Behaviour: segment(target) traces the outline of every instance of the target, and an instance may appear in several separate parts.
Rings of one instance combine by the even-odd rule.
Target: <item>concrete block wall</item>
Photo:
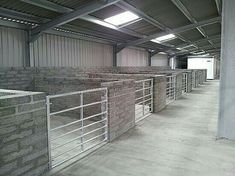
[[[203,78],[203,82],[206,82],[207,80],[207,70],[205,69],[202,70]]]
[[[49,161],[48,159],[47,128],[46,106],[45,101],[45,94],[41,93],[20,91],[13,91],[0,89],[0,93],[1,92],[9,93],[0,97],[0,133],[1,137],[0,141],[0,156],[1,160],[0,169],[0,175],[9,176],[16,176],[20,175],[29,176],[36,176],[41,175],[47,171],[49,167],[48,165]]]
[[[108,137],[109,141],[112,141],[127,131],[135,126],[135,95],[134,80],[121,80],[119,81],[101,83],[102,87],[107,87],[108,89],[108,95],[109,99],[108,106],[109,110],[108,111],[108,118],[109,116],[108,125],[109,135]]]
[[[175,91],[175,95],[176,99],[179,99],[182,94],[182,84],[183,74],[182,73],[178,73],[174,75],[176,76],[176,78]]]
[[[34,70],[35,69],[27,68],[1,68],[0,71],[0,88],[5,89],[22,90],[33,90],[33,86],[32,81],[33,83],[33,77],[32,73]]]
[[[154,84],[153,91],[153,111],[154,113],[158,112],[162,110],[166,107],[166,85],[167,87],[166,83],[167,79],[166,80],[166,75],[157,75],[153,77],[153,86]]]
[[[72,92],[98,88],[100,88],[102,82],[110,81],[114,81],[110,79],[100,79],[98,78],[94,79],[74,77],[35,77],[34,80],[34,90],[44,92],[48,95],[53,95]],[[74,95],[66,96],[58,98],[55,98],[51,99],[51,111],[54,112],[69,108],[75,107],[80,105],[80,94],[76,94]],[[101,97],[104,96],[104,92],[103,92],[98,91],[98,92],[83,93],[83,104],[87,104],[95,102],[101,101]],[[83,109],[84,117],[84,118],[98,113],[101,113],[101,103],[96,105],[86,107]],[[80,118],[80,109],[76,109],[78,110],[68,111],[69,112],[59,114],[59,116],[65,116],[72,117],[78,119]],[[102,117],[98,117],[96,118],[92,118],[92,120],[98,120]]]
[[[195,88],[199,86],[199,82],[198,71],[197,70],[193,70],[192,75],[192,84],[193,88]]]
[[[187,71],[187,92],[191,92],[193,87],[192,82],[192,71]]]
[[[164,75],[146,74],[126,74],[100,73],[89,73],[89,77],[92,78],[99,78],[118,79],[134,79],[135,81],[140,80],[148,79],[152,78],[154,87],[153,88],[153,95],[154,99],[153,106],[153,112],[158,112],[165,108],[166,104],[166,76]],[[137,88],[135,84],[135,89],[141,89],[142,87],[141,85],[136,85],[141,87]],[[137,97],[141,97],[143,95],[137,95]],[[150,93],[145,93],[148,94]]]
[[[168,66],[163,67],[161,66],[148,66],[144,67],[117,67],[117,70],[121,73],[141,73],[145,72],[146,73],[150,73],[158,71],[162,71],[172,69]]]

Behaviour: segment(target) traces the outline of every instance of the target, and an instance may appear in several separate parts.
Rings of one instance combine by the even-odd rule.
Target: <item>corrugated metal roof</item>
[[[76,9],[76,8],[84,6],[94,1],[95,0],[48,0],[48,1],[64,6],[72,9]]]
[[[221,24],[219,23],[215,23],[217,24],[207,25],[209,26],[204,26],[203,28],[207,34],[208,35],[210,36],[217,35],[221,33]]]
[[[186,25],[190,23],[188,19],[179,11],[171,1],[171,0],[128,0],[126,1],[139,9],[157,20],[163,24],[171,28],[174,28]]]
[[[212,18],[218,16],[218,12],[217,12],[215,0],[181,0],[181,1],[189,11],[192,16],[197,20],[199,21]]]
[[[173,4],[171,0],[124,0],[128,3],[161,23],[170,28],[175,28],[190,24],[192,24],[181,11]],[[92,35],[103,38],[118,42],[125,43],[129,41],[136,40],[138,38],[119,32],[115,30],[98,25],[87,21],[81,20],[75,20],[69,23],[74,25],[73,30],[80,31],[85,34]],[[190,13],[196,20],[200,21],[212,18],[218,16],[215,0],[180,0]],[[32,15],[49,19],[53,19],[61,15],[60,13],[40,7],[23,2],[19,0],[0,0],[0,6],[4,8]],[[127,29],[139,33],[143,35],[149,35],[157,33],[162,32],[159,28],[143,20],[139,21],[125,27]],[[98,0],[46,0],[68,8],[74,9],[85,6]],[[122,12],[125,11],[115,5],[110,6],[90,14],[98,18],[103,19]],[[221,24],[211,24],[213,25],[204,26],[203,28],[208,36],[216,35],[221,33]],[[192,30],[181,33],[182,36],[192,41],[195,40],[202,39],[203,37],[196,29]],[[138,46],[153,48],[159,46],[151,42],[147,42]],[[177,38],[177,39],[167,42],[174,45],[183,44],[184,42]]]
[[[205,38],[199,33],[200,32],[196,29],[192,29],[194,30],[190,30],[179,34],[181,35],[189,40],[193,41]]]
[[[34,15],[39,17],[50,18],[54,18],[60,15],[60,14],[43,8],[39,7],[26,3],[22,2],[18,0],[1,0],[0,2],[0,6],[9,9],[14,10],[20,12],[29,14]]]
[[[149,35],[163,31],[158,28],[147,22],[143,20],[141,20],[137,22],[130,25],[126,26],[127,29],[129,29],[133,30],[142,34]]]
[[[91,15],[101,19],[104,19],[110,17],[114,15],[116,15],[125,11],[125,10],[122,9],[114,5],[109,6],[107,7],[97,11],[91,14]]]
[[[122,33],[112,29],[101,26],[96,24],[79,19],[77,20],[75,20],[68,24],[73,24],[71,25],[77,26],[77,27],[79,31],[82,27],[85,30],[89,31],[88,34],[96,35],[100,37],[109,38],[116,41],[122,42],[126,42],[128,41],[138,39],[135,37],[133,37],[129,35],[125,34]]]
[[[168,42],[166,42],[176,46],[181,44],[182,42],[183,41],[177,38],[176,38],[172,40],[171,40]]]

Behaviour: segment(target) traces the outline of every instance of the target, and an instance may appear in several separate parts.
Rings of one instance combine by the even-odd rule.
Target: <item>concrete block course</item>
[[[154,85],[153,90],[153,111],[154,113],[158,112],[162,110],[166,107],[166,82],[167,80],[165,75],[157,75],[159,76],[154,76],[153,79],[153,87]]]
[[[0,97],[0,111],[1,115],[0,128],[1,138],[0,147],[1,145],[0,154],[1,162],[0,171],[1,175],[7,175],[11,176],[16,175],[27,175],[29,172],[32,175],[40,175],[44,172],[38,172],[38,167],[44,167],[48,171],[48,152],[47,137],[47,129],[43,128],[39,131],[35,130],[38,124],[42,124],[45,126],[47,126],[45,106],[45,94],[43,93],[32,92],[18,91],[10,91],[10,94]],[[35,144],[32,139],[37,139],[39,134],[43,134],[44,138],[43,140],[39,140]],[[38,164],[38,158],[43,156],[47,158],[45,161],[40,163],[40,166]],[[39,101],[35,100],[33,96],[39,96],[41,97]],[[38,149],[37,145],[42,143],[42,149]],[[1,89],[0,92],[9,92],[9,90],[6,91]],[[30,157],[36,153],[39,154],[34,157]],[[36,112],[40,110],[40,113]],[[23,142],[27,140],[27,143]],[[27,160],[25,158],[31,158]]]
[[[113,141],[116,138],[130,129],[135,126],[135,95],[134,80],[120,80],[120,81],[101,83],[102,87],[107,87],[108,89],[108,95],[109,99],[108,106],[109,110],[108,115],[109,120],[108,121],[109,131],[108,135],[109,141]]]
[[[183,74],[182,73],[178,73],[175,75],[176,77],[175,92],[176,96],[175,94],[176,99],[179,99],[182,94],[182,84]]]

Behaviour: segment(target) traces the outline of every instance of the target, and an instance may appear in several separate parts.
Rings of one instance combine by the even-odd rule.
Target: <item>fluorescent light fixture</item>
[[[162,54],[166,55],[168,53],[163,52],[159,52],[158,54]]]
[[[103,20],[113,25],[117,26],[125,24],[129,22],[131,22],[135,20],[140,19],[138,18],[140,17],[135,14],[129,11],[128,11],[121,13],[110,17]]]
[[[167,34],[169,35],[165,35],[151,40],[152,42],[159,43],[171,40],[176,38],[177,37],[173,34]]]
[[[178,48],[180,47],[176,48],[178,50],[183,50],[183,48]]]
[[[200,54],[204,54],[206,52],[204,51],[200,51],[196,52],[192,52],[192,54],[199,55]]]

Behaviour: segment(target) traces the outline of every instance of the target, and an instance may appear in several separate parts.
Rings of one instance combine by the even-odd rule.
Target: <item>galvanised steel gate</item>
[[[176,98],[176,76],[174,75],[170,75],[172,76],[167,76],[167,80],[166,93],[166,104],[168,104],[175,100]]]
[[[153,79],[147,79],[143,80],[135,81],[135,118],[135,122],[137,122],[145,118],[151,114],[153,110]]]
[[[187,93],[188,91],[188,84],[187,73],[183,73],[182,84],[182,93]]]
[[[57,166],[99,145],[105,144],[107,140],[108,128],[108,105],[107,88],[96,88],[98,89],[93,89],[82,91],[73,92],[55,95],[51,95],[47,96],[47,107],[48,129],[48,143],[49,147],[50,167],[52,168]]]

